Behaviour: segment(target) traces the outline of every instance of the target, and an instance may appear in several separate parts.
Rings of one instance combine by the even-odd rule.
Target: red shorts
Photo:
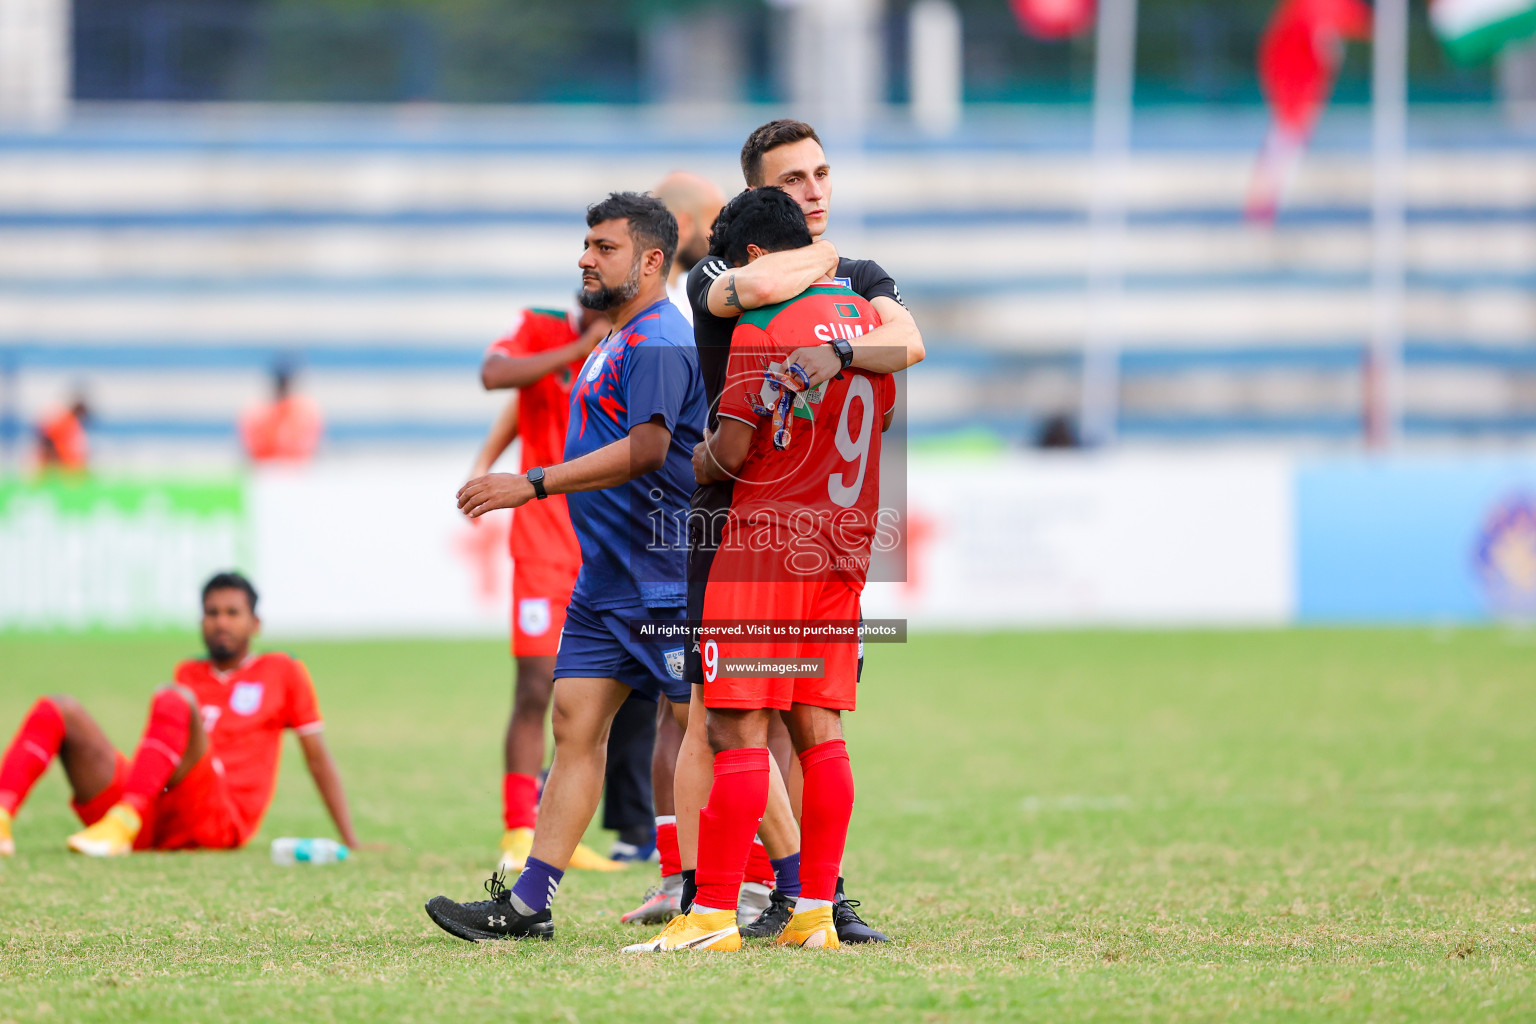
[[[556,654],[579,564],[544,563],[514,560],[512,588],[512,651],[515,656],[552,656]]]
[[[704,703],[707,708],[772,709],[788,710],[793,702],[848,712],[855,709],[858,668],[858,642],[818,639],[790,643],[711,636],[707,627],[701,635],[701,658],[704,670]],[[711,579],[706,588],[702,619],[744,622],[778,619],[809,623],[831,620],[854,621],[860,619],[860,593],[845,578],[800,582]],[[783,676],[723,677],[719,671],[724,659],[755,658],[823,658],[825,671],[821,677],[787,677]]]
[[[153,802],[143,820],[143,826],[134,844],[134,850],[234,849],[243,846],[253,832],[229,798],[221,766],[211,754],[204,754],[181,781],[164,792]],[[92,825],[121,799],[130,769],[129,760],[119,752],[112,782],[99,794],[85,804],[71,803],[82,824]]]

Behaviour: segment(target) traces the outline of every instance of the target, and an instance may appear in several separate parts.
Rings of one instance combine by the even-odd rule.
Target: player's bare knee
[[[842,738],[840,711],[804,704],[794,704],[785,720],[796,750],[803,751],[821,743]]]
[[[765,713],[760,711],[712,711],[707,714],[706,727],[710,748],[716,753],[726,750],[761,746],[765,745],[766,723]]]
[[[604,750],[607,740],[607,725],[585,709],[573,709],[557,698],[551,714],[551,728],[558,749],[574,754],[581,751]]]
[[[66,694],[49,694],[46,699],[55,706],[65,726],[66,734],[74,728],[75,724],[80,721],[85,714],[84,706],[75,698]]]

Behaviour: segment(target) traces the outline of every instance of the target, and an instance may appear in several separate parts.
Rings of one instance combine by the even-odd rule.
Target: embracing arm
[[[865,335],[850,342],[853,352],[853,366],[873,372],[892,373],[901,371],[923,360],[926,354],[922,336],[910,311],[897,300],[881,295],[871,300],[871,304],[881,317],[882,325]]]
[[[597,317],[578,338],[562,346],[525,356],[510,356],[497,352],[489,352],[483,360],[481,373],[482,385],[487,390],[527,387],[573,362],[585,359],[595,346],[608,332],[611,326],[607,318]]]
[[[321,734],[317,733],[300,734],[299,738],[309,771],[343,842],[350,848],[356,849],[358,845],[352,824],[346,796],[338,771]]]
[[[878,373],[893,373],[901,371],[925,358],[925,350],[921,334],[910,312],[898,301],[882,294],[869,301],[881,318],[882,324],[865,335],[849,341],[853,356],[852,366]],[[787,358],[787,364],[798,364],[805,372],[812,387],[836,376],[841,370],[841,362],[830,344],[823,343],[796,349]]]
[[[766,254],[743,267],[726,269],[713,280],[707,295],[708,310],[718,317],[736,317],[744,311],[784,301],[794,297],[837,267],[839,259],[835,246],[829,240],[819,240],[806,247]]]
[[[693,455],[693,465],[696,483],[703,485],[734,478],[748,455],[754,428],[741,420],[723,414],[719,420],[719,430],[712,431],[706,428],[703,441],[696,445]]]
[[[614,487],[661,468],[665,462],[672,436],[660,415],[634,426],[625,437],[571,461],[547,467],[544,483],[547,494],[562,494]],[[470,481],[458,491],[458,508],[473,519],[493,509],[519,507],[536,497],[533,487],[523,474],[489,474]]]

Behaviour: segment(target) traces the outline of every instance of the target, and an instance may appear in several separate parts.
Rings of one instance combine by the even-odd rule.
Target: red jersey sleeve
[[[533,354],[536,350],[533,344],[536,329],[535,318],[525,312],[520,315],[518,323],[506,334],[487,347],[486,355],[499,354],[515,358]]]
[[[291,663],[288,685],[286,713],[283,727],[293,729],[302,735],[317,733],[324,728],[317,699],[309,672],[302,662],[294,659]]]
[[[721,395],[717,414],[743,421],[755,427],[768,412],[760,395],[770,362],[781,361],[787,353],[762,328],[749,324],[738,324],[733,332],[727,366],[726,383]]]

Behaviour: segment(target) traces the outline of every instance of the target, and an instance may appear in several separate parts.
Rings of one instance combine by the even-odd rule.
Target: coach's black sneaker
[[[844,944],[852,944],[886,942],[890,941],[886,935],[866,924],[855,911],[856,906],[861,905],[859,901],[847,899],[844,892],[844,880],[839,877],[833,910],[833,919],[839,940]]]
[[[492,896],[490,900],[461,904],[439,895],[425,905],[426,913],[439,927],[458,938],[474,942],[504,939],[534,938],[548,940],[553,938],[554,930],[550,909],[529,915],[519,913],[512,904],[510,887],[504,885],[502,873],[495,873],[484,885]]]
[[[769,894],[769,905],[750,923],[740,928],[740,932],[743,938],[776,938],[793,915],[794,899],[775,889]]]

